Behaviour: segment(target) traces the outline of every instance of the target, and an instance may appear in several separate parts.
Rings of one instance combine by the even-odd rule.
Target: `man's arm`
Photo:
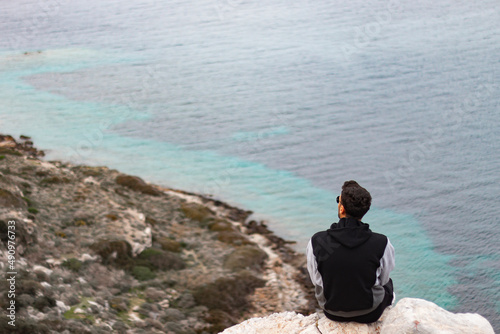
[[[380,261],[380,266],[379,268],[380,272],[378,276],[379,281],[382,286],[388,283],[389,279],[390,272],[394,269],[395,265],[395,251],[393,246],[387,237],[387,244],[383,256]]]
[[[321,285],[322,279],[321,281],[321,276],[319,273],[317,269],[317,263],[315,257],[313,253],[312,242],[312,240],[309,240],[306,250],[307,266],[307,267],[309,274],[311,280],[314,285]]]
[[[326,301],[324,296],[323,289],[323,282],[322,277],[318,270],[317,266],[317,262],[313,252],[312,239],[310,239],[306,249],[307,267],[309,274],[311,280],[315,287],[315,295],[318,302],[321,308],[323,308]]]

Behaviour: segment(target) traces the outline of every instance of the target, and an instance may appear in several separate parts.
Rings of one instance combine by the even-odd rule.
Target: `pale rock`
[[[102,308],[103,310],[103,306],[100,305],[96,302],[88,300],[88,302],[87,300],[88,304],[96,307],[101,310]]]
[[[53,266],[59,266],[61,265],[63,261],[60,259],[49,258],[44,261]]]
[[[32,268],[33,271],[39,271],[44,273],[48,276],[50,276],[52,274],[53,270],[50,269],[40,265],[34,265]]]
[[[89,184],[96,185],[100,185],[100,183],[91,176],[89,176],[83,180],[84,183]]]
[[[283,333],[292,334],[402,334],[457,334],[461,333],[474,334],[494,334],[491,324],[483,317],[478,314],[454,314],[443,309],[431,302],[420,299],[404,298],[398,302],[396,306],[387,308],[379,320],[370,324],[363,324],[352,322],[335,322],[326,318],[322,312],[306,316],[292,312],[276,313],[266,317],[250,319],[224,330],[221,334],[279,334]]]
[[[396,307],[388,313],[382,327],[381,334],[412,333],[427,333],[452,334],[456,333],[479,334],[494,334],[491,324],[483,317],[478,314],[465,313],[460,313],[454,314],[443,309],[431,302],[422,299],[404,298],[397,303]]]
[[[59,169],[55,165],[49,162],[42,160],[37,160],[35,161],[29,161],[33,163],[32,164],[38,165],[43,168],[41,169],[48,170],[56,171]]]
[[[50,288],[51,286],[52,285],[47,282],[41,282],[40,284],[45,288]]]
[[[45,319],[46,318],[46,314],[42,313],[30,306],[27,307],[27,312],[30,318],[36,321],[41,321]]]
[[[82,262],[92,261],[96,261],[98,257],[98,256],[95,255],[93,256],[89,254],[85,253],[83,254],[82,254],[79,260]]]
[[[0,147],[4,147],[15,148],[16,146],[16,142],[14,141],[9,140],[5,140],[5,141],[0,142]]]
[[[69,310],[70,308],[70,307],[66,305],[63,301],[56,301],[56,306],[61,312],[62,313],[63,313]]]
[[[136,323],[142,323],[145,321],[143,320],[137,315],[133,312],[129,312],[131,313],[128,313],[129,320],[130,320]]]
[[[170,307],[170,303],[168,299],[166,299],[158,303],[162,308],[166,308],[165,309]]]
[[[316,326],[318,319],[318,314],[313,314],[306,317],[306,316],[292,312],[284,312],[280,313],[276,313],[264,318],[252,318],[227,329],[222,332],[224,334],[256,334],[260,333],[273,334],[281,334],[285,333],[290,334],[320,334],[320,333]]]
[[[120,213],[120,216],[117,220],[109,222],[104,226],[104,231],[100,228],[96,229],[94,233],[101,235],[103,239],[116,240],[126,240],[132,247],[132,253],[134,257],[143,251],[143,250],[152,246],[152,230],[146,223],[144,214],[134,209],[129,208],[125,211]]]
[[[132,246],[132,252],[135,256],[136,255],[142,252],[143,250],[152,246],[152,231],[150,227],[148,227],[142,231],[139,232],[134,236]]]
[[[387,312],[384,312],[383,316],[376,322],[368,324],[364,324],[352,322],[340,322],[332,321],[329,319],[322,313],[319,314],[318,328],[321,333],[350,334],[380,334],[380,330],[384,317]]]
[[[145,249],[152,247],[152,230],[146,223],[144,214],[132,208],[128,208],[124,211],[121,211],[116,214],[117,218],[113,220],[108,220],[105,224],[101,224],[93,226],[93,234],[101,236],[99,238],[103,240],[113,240],[126,241],[132,248],[132,255],[135,257]],[[81,260],[83,262],[91,260],[94,261],[95,257],[90,257],[86,254],[84,259],[82,254]],[[84,212],[82,212],[77,215],[83,218],[87,216],[85,216]],[[103,212],[101,218],[104,218],[106,212]]]

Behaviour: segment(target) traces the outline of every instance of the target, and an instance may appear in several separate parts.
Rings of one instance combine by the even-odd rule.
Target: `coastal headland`
[[[293,251],[286,241],[272,233],[263,222],[250,220],[251,211],[234,207],[218,200],[179,190],[160,187],[133,176],[105,167],[77,165],[61,161],[44,161],[44,152],[36,148],[29,136],[21,136],[18,140],[8,135],[0,135],[0,232],[1,244],[0,267],[4,273],[11,273],[13,284],[6,280],[0,281],[0,332],[39,333],[63,332],[78,333],[217,333],[246,319],[264,316],[275,312],[294,311],[308,315],[315,312],[315,301],[306,276],[304,256]]]

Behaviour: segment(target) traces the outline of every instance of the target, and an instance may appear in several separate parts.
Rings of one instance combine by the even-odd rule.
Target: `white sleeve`
[[[389,282],[389,278],[390,272],[394,269],[395,265],[395,251],[393,246],[388,238],[387,244],[382,259],[381,257],[378,278],[379,281],[382,286]]]
[[[312,242],[312,240],[309,240],[306,250],[307,263],[307,267],[311,281],[316,286],[323,286],[323,283],[322,278],[319,272],[318,272],[316,259],[313,253]]]
[[[324,294],[323,281],[322,277],[318,270],[317,260],[313,252],[312,241],[310,240],[307,246],[306,251],[307,263],[307,267],[309,274],[311,280],[314,285],[315,289],[315,296],[318,302],[319,306],[323,309],[326,301]]]

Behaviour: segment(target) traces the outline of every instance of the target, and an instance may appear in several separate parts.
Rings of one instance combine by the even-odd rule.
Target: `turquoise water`
[[[498,85],[499,10],[494,2],[469,3],[433,2],[432,7],[403,1],[337,4],[273,1],[265,4],[203,0],[164,4],[154,1],[115,1],[104,4],[79,1],[54,3],[42,19],[32,20],[41,4],[26,0],[19,4],[1,4],[0,31],[10,38],[0,42],[0,132],[32,136],[37,146],[45,150],[48,158],[111,167],[169,187],[207,194],[254,211],[256,219],[265,219],[280,236],[297,241],[297,250],[302,250],[312,233],[328,227],[336,218],[335,199],[344,180],[355,179],[371,191],[375,206],[364,219],[374,230],[387,234],[396,248],[397,266],[393,276],[398,296],[422,297],[454,311],[482,313],[499,329],[500,252],[498,241],[499,146]]]

